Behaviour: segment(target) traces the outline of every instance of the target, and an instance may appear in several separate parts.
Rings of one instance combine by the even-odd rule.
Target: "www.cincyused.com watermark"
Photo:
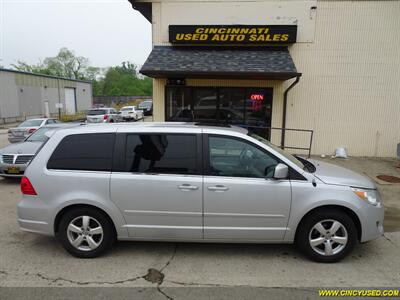
[[[399,297],[400,293],[400,289],[320,289],[318,292],[320,297]]]

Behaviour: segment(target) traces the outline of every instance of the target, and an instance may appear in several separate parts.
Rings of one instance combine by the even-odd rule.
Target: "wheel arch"
[[[53,228],[55,236],[57,236],[59,232],[59,228],[62,217],[63,216],[69,211],[79,208],[90,208],[98,211],[102,213],[108,220],[112,226],[116,237],[118,233],[116,229],[116,226],[113,220],[107,212],[100,208],[96,206],[88,204],[71,204],[61,209],[57,214],[54,220]]]
[[[355,227],[356,225],[357,235],[358,241],[360,241],[362,236],[362,229],[361,222],[357,214],[351,209],[347,207],[339,205],[323,205],[321,206],[315,207],[307,212],[301,219],[296,228],[295,237],[294,241],[296,241],[299,230],[299,229],[306,218],[317,211],[322,210],[338,210],[346,214],[351,218],[354,223]]]

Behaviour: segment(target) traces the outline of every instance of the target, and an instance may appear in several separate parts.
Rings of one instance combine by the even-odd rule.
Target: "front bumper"
[[[26,139],[26,136],[22,136],[18,137],[12,136],[9,135],[8,137],[8,141],[11,143],[15,143],[20,142]]]
[[[0,163],[0,176],[5,177],[22,177],[28,165],[29,164],[12,164]],[[18,168],[20,172],[16,173],[11,173],[9,172],[10,168]]]
[[[362,231],[361,238],[360,242],[366,242],[378,238],[384,234],[384,229],[383,225],[384,221],[384,207],[382,203],[376,206],[371,205],[366,203],[366,207],[363,211],[363,216],[361,220]]]

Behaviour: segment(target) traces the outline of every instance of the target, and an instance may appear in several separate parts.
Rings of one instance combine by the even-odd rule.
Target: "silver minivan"
[[[295,243],[311,259],[322,262],[335,262],[346,256],[358,242],[364,243],[383,235],[384,208],[375,185],[370,179],[349,170],[326,163],[292,156],[259,136],[237,127],[179,123],[138,123],[132,124],[87,125],[76,128],[59,130],[50,138],[29,165],[21,182],[22,198],[18,205],[18,221],[22,230],[58,237],[66,249],[73,255],[86,258],[95,257],[110,249],[116,240],[266,243]]]

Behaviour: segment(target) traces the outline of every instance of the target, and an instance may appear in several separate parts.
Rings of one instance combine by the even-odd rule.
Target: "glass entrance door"
[[[166,121],[172,121],[193,122],[193,109],[192,100],[190,96],[190,89],[186,87],[166,87],[166,108],[165,106],[166,113]]]
[[[193,121],[197,122],[212,123],[218,122],[218,90],[215,88],[193,88],[193,113],[194,117]]]

